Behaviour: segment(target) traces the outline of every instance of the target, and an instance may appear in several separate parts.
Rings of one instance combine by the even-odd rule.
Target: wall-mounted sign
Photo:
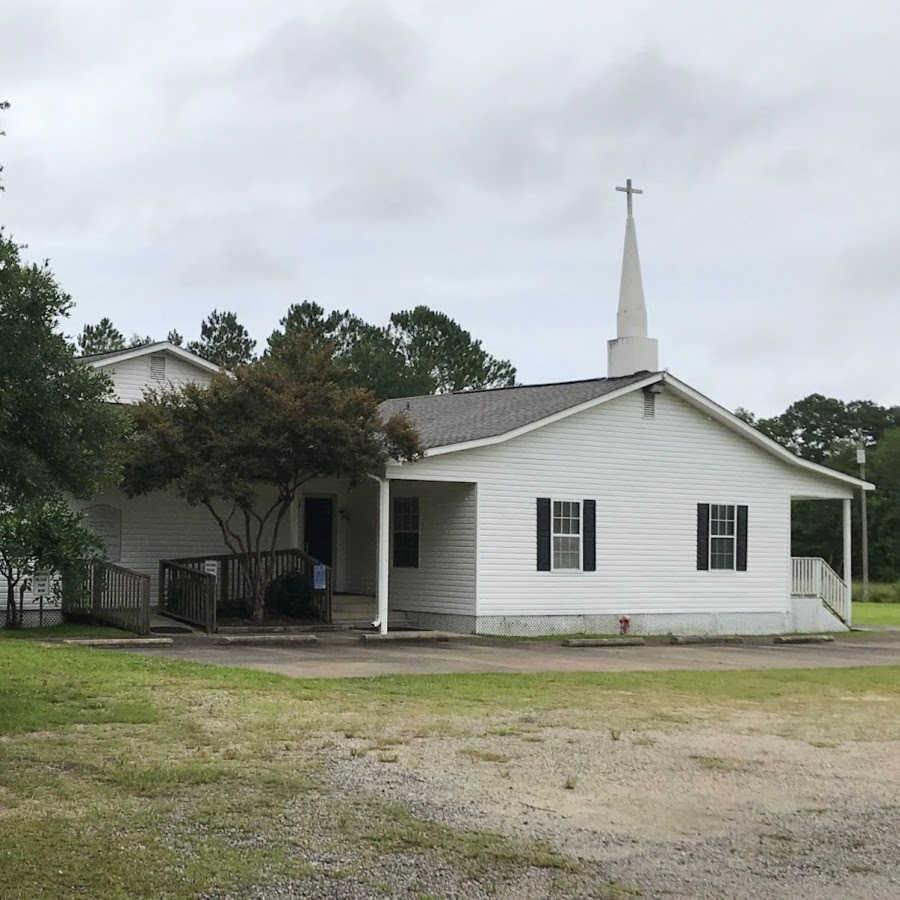
[[[313,568],[313,586],[314,590],[326,590],[326,566],[323,564],[316,564]]]
[[[215,577],[218,577],[219,571],[219,565],[217,561],[213,560],[205,560],[204,565],[204,570],[206,573]]]
[[[106,553],[106,559],[111,562],[118,562],[121,558],[121,539],[122,517],[121,510],[105,505],[96,505],[82,510],[82,517],[84,526],[103,541]]]

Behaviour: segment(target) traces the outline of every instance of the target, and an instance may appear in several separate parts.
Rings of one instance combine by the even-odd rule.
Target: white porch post
[[[846,625],[851,626],[852,610],[852,559],[851,510],[852,498],[845,498],[843,502],[843,576],[845,584],[846,597]]]
[[[381,634],[386,634],[388,630],[389,561],[390,483],[386,478],[379,479],[378,533],[376,569],[377,577],[376,597],[377,603],[377,617]]]

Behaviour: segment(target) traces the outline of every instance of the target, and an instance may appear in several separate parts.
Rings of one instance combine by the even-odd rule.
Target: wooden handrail
[[[216,576],[211,573],[184,564],[183,561],[165,560],[159,561],[165,564],[169,568],[190,573],[191,575],[214,579]],[[213,559],[213,557],[206,557],[202,560]]]
[[[150,576],[98,559],[82,560],[83,569],[68,576],[63,593],[63,612],[67,615],[87,615],[95,619],[142,635],[150,634],[149,593]]]
[[[322,563],[306,552],[295,548],[285,548],[272,551],[263,551],[264,556],[272,556],[274,563],[272,574],[273,581],[285,575],[290,571],[298,571],[308,578],[313,592],[313,605],[321,622],[330,624],[332,620],[333,568]],[[237,554],[210,554],[206,555],[161,561],[160,578],[160,610],[166,607],[165,590],[165,577],[162,564],[179,570],[214,578],[212,574],[204,571],[205,564],[209,562],[218,563],[219,569],[216,604],[223,607],[243,600],[243,587],[240,567],[244,557]],[[313,589],[312,580],[315,566],[325,566],[325,589]],[[287,567],[280,564],[285,560],[289,561]]]

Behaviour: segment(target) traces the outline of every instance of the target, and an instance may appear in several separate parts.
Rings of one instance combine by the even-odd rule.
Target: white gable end
[[[117,402],[128,404],[139,402],[147,389],[157,389],[169,387],[182,387],[188,383],[209,385],[214,373],[164,350],[158,350],[153,352],[98,366],[99,370],[109,375],[113,382],[113,392]]]

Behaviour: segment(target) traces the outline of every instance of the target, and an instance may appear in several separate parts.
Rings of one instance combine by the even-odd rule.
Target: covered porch
[[[827,498],[804,496],[791,497],[792,501],[797,500],[803,501],[829,499],[841,499],[841,575],[821,556],[791,556],[790,591],[794,610],[801,608],[804,601],[820,604],[849,629],[852,625],[852,553],[853,549],[852,532],[852,497]]]
[[[307,483],[291,512],[284,544],[275,551],[274,576],[281,582],[295,580],[304,598],[295,626],[376,629],[385,634],[389,628],[464,628],[475,621],[475,539],[476,485],[471,483],[370,479],[358,484],[322,479]],[[229,553],[159,560],[158,611],[209,632],[236,625],[233,613],[242,603],[241,561]]]

